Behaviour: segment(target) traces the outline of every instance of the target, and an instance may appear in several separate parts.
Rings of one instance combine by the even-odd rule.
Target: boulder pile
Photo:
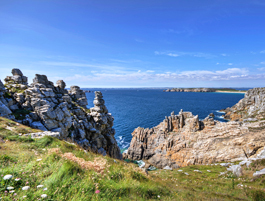
[[[98,153],[120,159],[122,158],[120,151],[114,136],[115,130],[112,128],[114,119],[105,106],[101,92],[97,91],[95,93],[94,107],[90,109],[87,108],[87,99],[84,91],[77,86],[71,86],[69,91],[65,89],[66,85],[63,80],[58,80],[55,85],[50,81],[48,79],[46,75],[42,75],[36,74],[32,84],[28,85],[27,81],[27,77],[23,76],[22,72],[18,69],[13,69],[12,72],[13,76],[7,76],[5,87],[0,80],[0,115],[37,129],[59,133],[59,138],[76,142],[85,149]]]

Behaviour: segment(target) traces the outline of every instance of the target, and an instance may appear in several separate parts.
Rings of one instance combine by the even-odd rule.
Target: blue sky
[[[7,75],[11,75],[11,68],[20,68],[31,84],[35,74],[46,74],[51,81],[55,82],[59,79],[63,79],[69,88],[72,85],[78,85],[82,87],[204,87],[265,87],[265,0],[259,0],[141,0],[43,0],[0,0],[0,79],[3,80]]]

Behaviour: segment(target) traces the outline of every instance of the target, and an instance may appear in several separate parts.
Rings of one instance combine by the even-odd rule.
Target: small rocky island
[[[237,93],[244,93],[245,91],[233,89],[234,88],[173,88],[171,89],[167,89],[162,91],[165,92],[220,92]]]
[[[129,149],[122,157],[134,160],[143,160],[148,164],[160,168],[168,167],[171,168],[177,168],[190,165],[209,164],[219,162],[244,161],[247,163],[261,157],[265,158],[265,88],[256,88],[248,91],[243,99],[234,106],[225,110],[225,118],[232,120],[228,122],[220,122],[213,119],[210,115],[203,120],[199,120],[198,115],[194,116],[191,112],[184,112],[181,110],[177,115],[173,112],[158,125],[152,128],[136,128],[132,134],[132,140]]]
[[[2,116],[15,121],[46,132],[37,134],[37,136],[46,135],[57,136],[57,137],[71,142],[75,142],[85,149],[97,153],[104,155],[108,155],[115,158],[121,159],[122,157],[114,135],[116,131],[112,128],[114,118],[108,111],[104,103],[102,93],[98,91],[95,92],[94,107],[89,109],[86,107],[88,102],[84,91],[77,86],[71,86],[69,91],[65,89],[66,85],[63,80],[58,80],[55,85],[50,81],[48,79],[46,75],[42,75],[36,74],[32,84],[28,85],[28,80],[19,69],[13,69],[12,72],[13,76],[7,76],[5,79],[5,85],[0,81],[0,116]]]

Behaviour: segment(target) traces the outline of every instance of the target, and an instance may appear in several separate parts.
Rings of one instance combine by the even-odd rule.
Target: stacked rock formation
[[[249,118],[253,120],[251,121],[265,118],[265,88],[253,88],[255,89],[248,90],[246,93],[244,98],[240,100],[237,104],[230,108],[228,108],[224,110],[222,110],[226,112],[225,116],[225,119],[229,119],[239,121]]]
[[[248,158],[254,157],[265,147],[265,120],[254,122],[239,122],[234,121],[226,122],[220,122],[215,120],[209,116],[202,121],[198,120],[198,116],[193,115],[189,112],[181,112],[177,116],[173,113],[157,126],[152,129],[136,128],[132,134],[132,140],[128,149],[123,155],[124,158],[128,158],[134,160],[144,160],[145,162],[159,168],[163,168],[167,166],[174,168],[197,164],[207,164],[225,161],[227,162],[245,160]]]
[[[6,89],[4,88],[2,83],[0,81],[0,115],[13,119],[20,123],[45,131],[60,132],[60,139],[71,140],[77,143],[85,149],[98,153],[120,159],[122,158],[120,150],[114,137],[115,131],[112,127],[113,125],[113,118],[106,108],[101,92],[95,92],[96,97],[94,101],[95,107],[90,110],[86,107],[88,103],[85,93],[77,86],[72,86],[68,92],[65,88],[67,86],[63,80],[58,80],[55,87],[53,82],[49,81],[46,75],[42,75],[36,74],[32,84],[28,85],[25,81],[26,80],[21,71],[17,69],[12,70],[13,76],[9,76],[5,79],[6,83]],[[22,82],[15,76],[21,76]]]

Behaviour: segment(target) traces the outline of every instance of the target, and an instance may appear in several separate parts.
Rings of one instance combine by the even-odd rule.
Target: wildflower
[[[9,186],[11,187],[7,187],[7,190],[13,190],[15,188],[13,187]]]
[[[27,180],[26,184],[30,183],[28,182]]]
[[[42,198],[46,198],[48,196],[46,194],[42,194],[41,196]]]
[[[16,191],[13,190],[11,191],[8,192],[10,193],[14,193]]]
[[[48,188],[44,188],[43,191],[46,191],[47,189]]]
[[[4,192],[7,193],[7,191]]]
[[[41,161],[43,159],[37,159],[37,161]]]
[[[10,175],[5,175],[3,179],[6,180],[8,180],[12,178],[14,176]]]
[[[18,195],[16,194],[18,193],[14,193],[14,196]]]
[[[15,181],[17,181],[21,180],[21,178],[16,178]]]
[[[160,198],[160,195],[156,196],[159,198]]]
[[[97,194],[101,192],[98,190],[95,191],[96,195]]]
[[[27,190],[31,188],[29,186],[25,186],[21,189],[23,190]]]
[[[37,188],[41,188],[45,185],[38,185]]]

